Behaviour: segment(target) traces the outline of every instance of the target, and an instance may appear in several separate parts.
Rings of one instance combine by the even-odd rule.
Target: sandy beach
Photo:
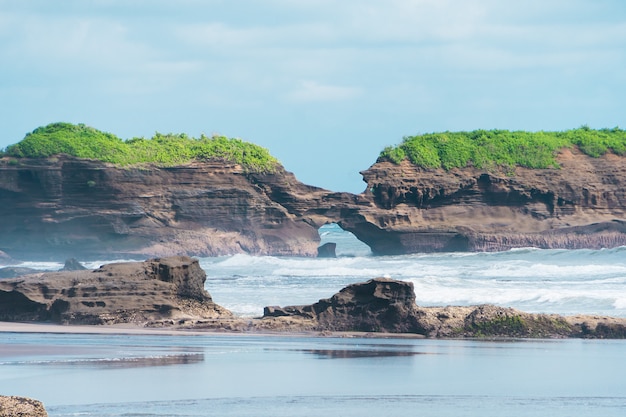
[[[70,334],[144,334],[148,335],[183,334],[207,334],[209,331],[186,330],[182,329],[166,328],[146,328],[130,325],[65,325],[42,323],[29,323],[7,322],[0,321],[0,333],[12,332],[17,333],[54,333],[61,334],[65,333]],[[218,333],[214,331],[209,332]]]

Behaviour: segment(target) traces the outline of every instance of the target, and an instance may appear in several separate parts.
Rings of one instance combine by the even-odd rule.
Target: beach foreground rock
[[[0,417],[47,417],[48,415],[43,405],[40,401],[24,397],[12,396],[4,396],[0,395]]]
[[[50,322],[64,324],[95,325],[133,324],[141,327],[246,332],[297,332],[397,334],[434,338],[461,338],[465,337],[504,338],[626,338],[626,319],[595,316],[565,316],[527,313],[515,309],[492,305],[429,307],[417,306],[413,283],[385,278],[378,278],[347,286],[333,296],[310,305],[265,307],[263,316],[259,318],[236,317],[231,312],[215,303],[204,287],[206,273],[195,259],[183,256],[105,265],[93,271],[64,271],[33,274],[11,279],[0,280],[0,321]]]
[[[412,283],[383,278],[376,278],[363,283],[352,284],[330,298],[307,306],[266,307],[260,326],[273,329],[302,327],[319,331],[329,331],[415,334],[431,338],[479,337],[552,338],[578,337],[583,338],[626,338],[626,319],[595,316],[579,316],[567,317],[550,314],[531,314],[514,309],[491,305],[467,306],[421,307],[415,304],[415,295]]]
[[[264,312],[264,318],[277,317],[299,317],[315,321],[317,330],[404,333],[415,333],[424,334],[425,330],[418,322],[416,313],[415,296],[412,283],[384,278],[376,278],[363,283],[349,285],[328,299],[323,299],[312,305],[280,307],[265,307]]]
[[[93,271],[71,271],[39,273],[0,281],[0,320],[11,321],[45,321],[70,324],[106,324],[133,323],[151,326],[171,325],[196,320],[233,316],[230,312],[214,303],[210,295],[204,288],[206,275],[196,259],[183,256],[151,259],[144,262],[130,262],[105,265]]]

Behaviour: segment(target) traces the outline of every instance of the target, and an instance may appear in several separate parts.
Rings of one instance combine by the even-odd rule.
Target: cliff
[[[390,162],[380,161],[362,173],[375,206],[364,208],[343,219],[342,226],[370,245],[376,254],[394,254],[437,251],[485,251],[506,250],[519,247],[558,248],[570,249],[614,247],[626,244],[626,158],[609,153],[597,158],[587,156],[575,148],[561,150],[557,157],[560,168],[532,169],[517,167],[510,171],[490,171],[468,168],[449,170],[419,168],[405,161],[398,165]]]
[[[166,168],[150,166],[121,167],[96,161],[60,156],[46,159],[20,159],[18,164],[0,163],[0,249],[16,258],[40,257],[45,255],[59,258],[138,255],[147,256],[168,256],[178,254],[188,254],[210,256],[237,253],[311,256],[317,251],[318,231],[288,209],[298,209],[301,203],[321,193],[320,189],[300,184],[292,174],[280,169],[270,174],[248,174],[240,165],[217,162],[192,163]]]
[[[334,222],[370,246],[376,255],[439,251],[489,251],[531,246],[543,248],[591,248],[614,247],[626,244],[626,158],[609,153],[597,158],[586,156],[575,148],[562,150],[557,158],[560,168],[537,169],[517,168],[507,171],[466,168],[449,170],[420,168],[407,161],[397,164],[382,159],[361,174],[367,185],[363,194],[336,193],[302,183],[280,166],[274,172],[262,173],[247,172],[240,165],[221,162],[195,162],[167,168],[152,165],[121,167],[101,162],[64,156],[44,159],[3,159],[0,165],[0,251],[14,258],[53,257],[57,258],[113,256],[167,256],[179,254],[210,256],[240,253],[269,255],[316,256],[320,239],[317,230],[324,224]]]

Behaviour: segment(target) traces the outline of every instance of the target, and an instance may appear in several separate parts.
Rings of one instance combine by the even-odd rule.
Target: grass
[[[135,138],[125,141],[110,133],[103,132],[83,124],[54,123],[35,129],[32,133],[28,133],[20,143],[8,146],[3,155],[16,158],[45,158],[61,154],[66,154],[80,158],[93,159],[120,165],[130,165],[146,163],[171,166],[198,160],[205,161],[224,161],[241,165],[247,170],[257,172],[272,172],[280,163],[265,149],[257,145],[240,140],[217,135],[210,137],[203,135],[198,138],[189,137],[185,134],[165,134],[157,133],[151,138]]]
[[[474,333],[476,337],[483,337],[503,335],[512,336],[521,336],[527,333],[528,327],[525,321],[520,316],[514,315],[512,316],[508,316],[498,317],[491,320],[477,323],[474,324],[471,329]]]
[[[442,168],[446,170],[471,166],[489,170],[500,168],[510,170],[517,166],[541,169],[559,167],[555,157],[562,148],[578,147],[582,152],[592,157],[599,157],[609,152],[619,155],[626,155],[626,131],[619,128],[594,130],[584,126],[579,128],[560,132],[538,132],[495,130],[477,130],[469,132],[449,132],[425,134],[405,137],[400,145],[387,147],[379,154],[379,160],[387,160],[397,164],[407,159],[416,165],[425,168]]]

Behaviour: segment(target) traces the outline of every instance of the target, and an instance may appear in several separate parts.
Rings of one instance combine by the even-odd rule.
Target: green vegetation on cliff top
[[[497,130],[477,130],[469,132],[450,132],[423,134],[405,137],[400,145],[387,147],[380,153],[379,160],[389,160],[397,164],[406,159],[419,167],[452,169],[472,166],[482,169],[495,169],[499,167],[509,170],[516,166],[531,168],[559,167],[555,157],[560,149],[575,146],[590,157],[598,157],[608,152],[626,156],[626,131],[619,128],[594,130],[584,126],[580,128],[559,132],[536,132]],[[83,124],[53,123],[28,133],[22,141],[6,148],[4,155],[17,158],[44,158],[60,154],[124,165],[151,163],[168,166],[186,163],[195,160],[218,160],[240,164],[247,170],[260,172],[273,171],[279,163],[265,148],[241,140],[218,136],[194,138],[183,134],[155,134],[151,139],[139,138],[124,140],[110,133],[103,132]]]
[[[477,130],[469,132],[453,132],[435,133],[406,137],[400,145],[387,147],[380,154],[379,160],[389,160],[397,164],[407,159],[416,165],[426,168],[443,168],[447,170],[472,166],[482,169],[494,169],[499,166],[509,170],[516,166],[531,168],[542,168],[559,167],[555,157],[560,149],[576,146],[584,153],[592,157],[599,157],[608,152],[626,156],[626,131],[618,128],[594,130],[584,126],[580,128],[559,132],[537,132],[494,130]]]
[[[92,159],[122,165],[149,163],[170,166],[190,162],[194,160],[220,160],[240,164],[247,170],[260,172],[273,171],[279,162],[265,149],[257,145],[240,140],[219,136],[193,138],[183,134],[164,134],[156,133],[151,139],[135,138],[125,141],[110,133],[103,132],[83,124],[54,123],[36,129],[27,135],[18,143],[7,147],[5,155],[18,158],[44,158],[60,154],[65,154],[81,158]]]

